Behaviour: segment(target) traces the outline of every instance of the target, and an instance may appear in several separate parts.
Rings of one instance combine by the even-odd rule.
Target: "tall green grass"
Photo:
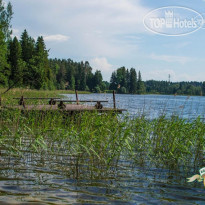
[[[3,110],[0,111],[0,145],[1,153],[13,156],[22,157],[27,153],[39,154],[43,157],[54,156],[64,156],[68,160],[75,162],[77,175],[79,175],[79,166],[84,166],[89,173],[102,174],[100,170],[104,169],[109,170],[121,160],[133,161],[138,164],[148,165],[151,163],[158,167],[175,168],[181,166],[202,166],[204,162],[205,140],[205,123],[199,118],[192,121],[185,120],[178,117],[167,118],[163,115],[157,119],[151,120],[147,119],[144,115],[132,119],[126,116],[120,117],[113,113],[101,114],[97,113],[81,113],[71,116],[69,116],[60,111],[45,111],[41,112],[37,111],[27,112],[23,112],[16,110]],[[31,96],[36,96],[33,92]]]

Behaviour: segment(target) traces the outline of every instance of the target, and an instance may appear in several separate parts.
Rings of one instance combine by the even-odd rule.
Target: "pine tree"
[[[45,44],[43,38],[44,37],[38,37],[37,41],[35,45],[35,54],[29,62],[29,70],[31,70],[32,78],[32,84],[31,82],[32,87],[36,88],[37,89],[51,89],[53,86],[53,82],[51,82],[52,74],[51,70],[49,67],[48,54],[48,50],[47,52]]]
[[[0,1],[0,24],[1,30],[3,33],[6,41],[11,40],[11,36],[12,32],[11,27],[11,20],[13,15],[12,6],[10,2],[8,4],[6,8],[5,5],[3,1],[1,0]]]
[[[126,71],[126,89],[129,93],[130,87],[130,73],[128,69]]]
[[[33,57],[35,50],[35,40],[31,37],[29,36],[27,31],[25,29],[21,36],[21,40],[20,41],[22,49],[22,59],[28,64],[30,59]]]
[[[92,73],[88,73],[87,78],[87,79],[86,83],[89,88],[90,91],[93,91],[94,89],[94,85],[95,87],[94,82],[94,74]]]
[[[13,15],[11,3],[8,4],[7,9],[5,6],[3,1],[1,0],[0,1],[0,86],[7,86],[8,84],[8,78],[10,74],[10,70],[9,65],[7,62],[7,55],[8,53],[7,42],[10,38],[11,32],[11,24],[10,24],[12,16]]]
[[[0,86],[7,86],[8,84],[8,77],[10,73],[9,64],[8,66],[7,59],[7,46],[5,41],[5,37],[3,32],[0,26]]]
[[[94,75],[94,89],[97,90],[98,93],[101,89],[102,83],[102,79],[103,81],[102,75],[100,70],[96,70],[96,71]]]
[[[13,40],[14,41],[10,41],[9,48],[10,48],[9,61],[11,68],[11,73],[10,78],[11,82],[9,83],[14,84],[16,85],[14,86],[21,86],[23,81],[23,68],[25,67],[25,63],[22,61],[21,56],[21,46],[17,38],[15,36]]]
[[[57,75],[57,80],[58,84],[57,88],[60,89],[65,89],[65,84],[66,80],[65,82],[66,71],[64,62],[63,61],[60,65],[60,68]]]
[[[103,78],[102,77],[101,71],[100,70],[96,70],[95,75],[94,73],[94,78],[95,86],[101,86]]]
[[[74,72],[75,68],[72,61],[68,60],[67,76],[67,80],[69,84],[68,88],[72,90],[76,89],[75,88],[75,83]]]
[[[35,63],[33,58],[35,53],[35,40],[31,37],[29,36],[27,31],[25,29],[21,36],[20,42],[22,50],[22,59],[26,64],[23,71],[23,84],[26,86],[31,86],[34,84],[34,80],[32,68],[33,67]]]
[[[137,93],[139,94],[143,94],[145,92],[145,88],[144,83],[142,80],[141,73],[140,70],[138,74],[137,87]]]
[[[135,94],[137,93],[137,74],[135,69],[133,68],[131,68],[130,71],[130,93]]]
[[[111,76],[110,82],[110,86],[109,89],[112,90],[117,90],[118,85],[117,78],[117,73],[115,72],[113,72]]]
[[[86,87],[86,69],[82,61],[81,64],[81,72],[79,73],[80,75],[80,89],[81,91],[85,91]]]

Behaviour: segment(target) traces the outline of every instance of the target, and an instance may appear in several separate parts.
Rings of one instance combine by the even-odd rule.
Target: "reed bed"
[[[67,116],[60,111],[56,112],[49,111],[45,112],[34,112],[23,113],[18,110],[1,110],[0,115],[0,146],[1,154],[23,158],[29,153],[46,158],[50,157],[55,158],[63,156],[63,162],[69,161],[76,165],[75,167],[83,167],[94,176],[102,175],[101,170],[110,170],[122,160],[129,161],[142,165],[148,165],[152,164],[156,167],[176,168],[182,166],[200,167],[204,164],[205,124],[200,118],[190,121],[175,116],[168,118],[161,116],[157,119],[151,120],[142,115],[135,118],[131,118],[125,115],[120,117],[113,113],[101,114],[97,113],[83,113],[73,116]],[[5,100],[6,104],[13,103],[10,99],[20,91],[12,91],[7,99]],[[79,172],[79,168],[75,168],[76,177],[85,175],[84,171]],[[25,94],[32,93],[28,96],[43,96],[30,91]]]

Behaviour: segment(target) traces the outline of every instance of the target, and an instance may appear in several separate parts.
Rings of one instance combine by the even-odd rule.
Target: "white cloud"
[[[14,5],[18,5],[19,10],[23,8],[24,12],[20,14],[16,12],[14,13],[19,16],[19,21],[23,21],[25,28],[27,28],[29,32],[33,30],[35,36],[39,36],[40,33],[53,33],[55,32],[67,34],[72,38],[73,45],[78,52],[78,56],[81,58],[86,57],[93,58],[96,56],[117,57],[122,57],[126,53],[133,53],[129,46],[126,47],[125,44],[130,44],[129,40],[125,37],[120,38],[120,41],[116,43],[119,35],[122,36],[125,34],[136,36],[141,33],[147,32],[143,24],[143,18],[148,13],[149,9],[142,5],[140,0],[74,0],[76,1],[70,0],[29,0],[29,5],[27,0],[22,0],[17,3],[13,0],[11,0]],[[46,37],[47,41],[56,40],[56,36]],[[70,49],[75,50],[70,46],[66,45],[68,54]],[[52,51],[58,53],[53,46]],[[137,46],[138,42],[134,42]],[[36,33],[36,31],[40,32]]]
[[[55,41],[60,42],[64,42],[69,40],[71,38],[69,36],[61,35],[62,34],[58,34],[56,35],[43,35],[45,41],[53,41],[57,42]]]
[[[151,71],[141,73],[143,74],[143,79],[146,80],[157,80],[168,81],[169,79],[169,75],[171,76],[171,80],[172,82],[189,81],[204,81],[204,77],[203,77],[205,73],[204,72],[202,73],[195,72],[193,73],[184,73],[180,71],[182,70],[166,69],[154,69]]]
[[[151,59],[155,60],[164,61],[170,63],[174,63],[174,62],[182,64],[185,64],[194,60],[194,59],[189,57],[183,56],[166,55],[161,55],[151,54]]]
[[[113,65],[112,65],[109,63],[108,62],[106,58],[102,57],[103,58],[97,58],[91,59],[90,64],[94,71],[98,70],[102,70],[101,71],[104,77],[104,80],[110,81],[110,79],[111,75],[114,70]]]
[[[175,77],[176,75],[174,71],[170,69],[165,69],[163,70],[159,69],[155,69],[155,70],[148,72],[144,72],[144,74],[143,75],[145,80],[168,80],[168,76],[171,75],[171,80],[175,80]]]

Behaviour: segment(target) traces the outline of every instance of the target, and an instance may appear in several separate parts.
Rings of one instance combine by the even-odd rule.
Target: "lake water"
[[[85,167],[79,167],[78,171],[83,174],[77,177],[74,173],[75,167],[73,161],[69,161],[65,156],[59,156],[41,157],[36,154],[32,155],[26,152],[24,158],[6,157],[1,157],[0,182],[0,204],[57,204],[134,204],[182,204],[186,205],[193,204],[205,204],[205,190],[202,183],[188,184],[186,181],[186,176],[183,172],[160,169],[139,165],[133,164],[123,161],[115,168],[113,168],[113,172],[106,173],[102,168],[101,173],[101,177],[97,178],[91,177],[91,173],[87,172]]]
[[[204,119],[205,117],[205,97],[193,96],[188,97],[186,96],[182,96],[150,95],[128,95],[116,94],[116,100],[117,108],[126,109],[131,116],[135,116],[145,114],[149,119],[157,118],[158,116],[166,114],[167,116],[176,115],[185,118],[191,119],[195,118],[199,116]],[[113,94],[90,94],[88,95],[79,95],[79,100],[108,100],[108,103],[101,103],[106,107],[113,107]],[[75,100],[75,95],[64,95],[66,99],[70,99]],[[93,104],[95,103],[90,103]]]
[[[100,176],[94,176],[82,161],[80,165],[76,165],[76,158],[69,159],[66,155],[61,154],[50,156],[44,155],[37,153],[31,153],[26,151],[22,157],[10,156],[1,148],[0,163],[0,204],[97,204],[157,204],[183,204],[187,205],[192,204],[205,204],[205,189],[202,183],[188,183],[186,178],[198,173],[198,168],[189,167],[185,174],[183,167],[180,167],[176,170],[161,169],[154,167],[148,163],[138,163],[121,159],[118,164],[108,171],[102,167],[99,171]],[[195,118],[199,115],[204,119],[205,103],[205,97],[160,96],[162,95],[116,95],[117,107],[127,109],[131,116],[145,114],[151,118],[154,118],[165,113],[169,116],[175,114],[177,114],[184,118]],[[107,100],[110,102],[104,106],[113,107],[112,94],[91,94],[89,95],[79,95],[79,100]],[[75,95],[65,95],[65,98],[75,99]]]

